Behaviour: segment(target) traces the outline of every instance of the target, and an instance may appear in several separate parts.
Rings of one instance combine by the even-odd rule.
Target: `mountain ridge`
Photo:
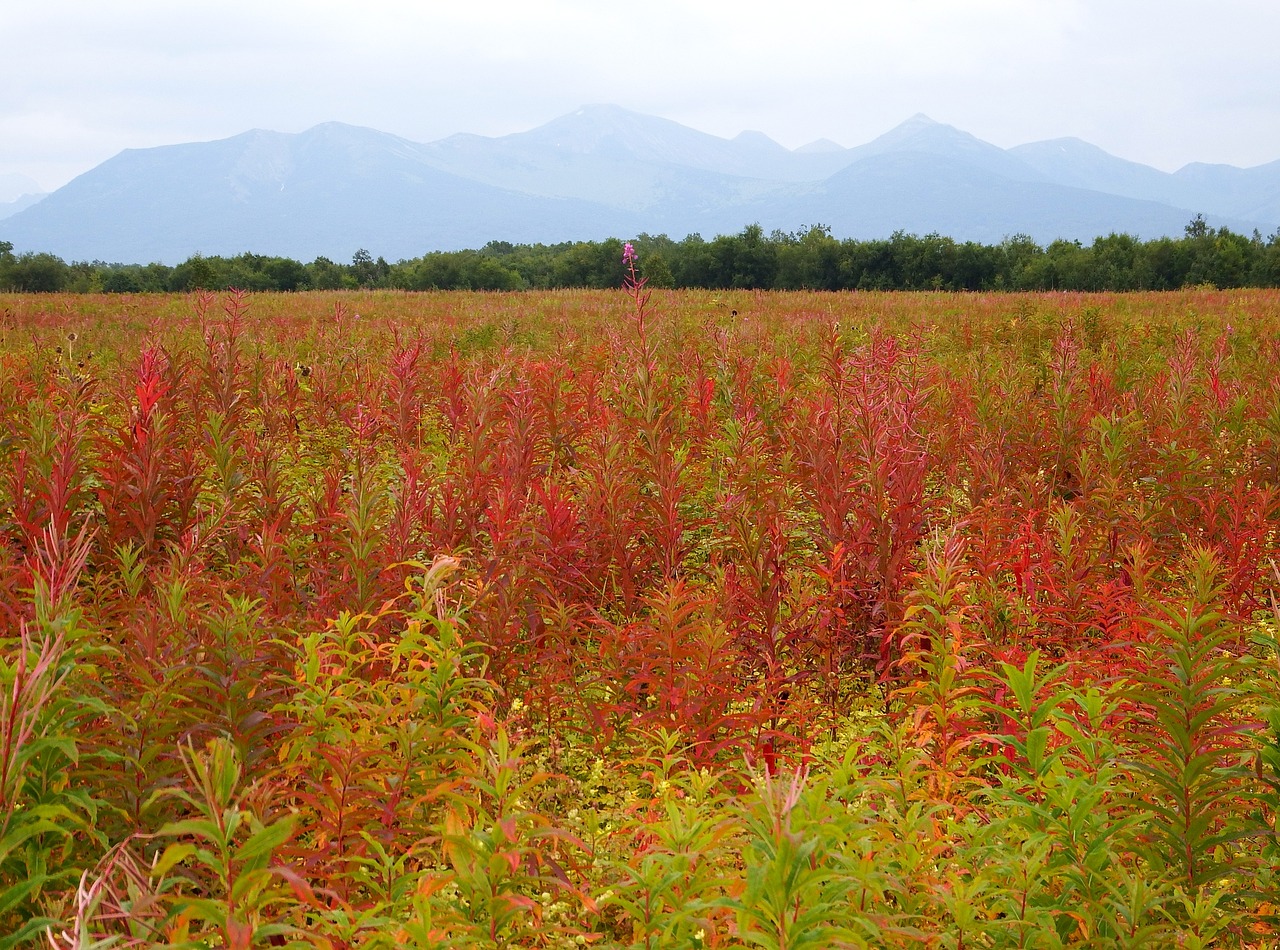
[[[1079,139],[1053,139],[1004,149],[920,112],[869,142],[848,149],[824,138],[792,150],[751,129],[728,139],[615,105],[584,106],[530,130],[494,137],[462,133],[424,144],[356,124],[324,122],[294,134],[255,128],[229,138],[123,151],[36,202],[0,219],[0,237],[21,250],[49,251],[70,259],[174,263],[195,253],[230,254],[246,251],[343,260],[360,247],[395,259],[482,245],[492,240],[539,244],[648,233],[728,233],[756,221],[766,230],[793,231],[821,222],[839,237],[870,238],[901,230],[991,242],[1019,233],[1041,240],[1084,240],[1119,231],[1145,238],[1177,234],[1198,213],[1217,226],[1271,232],[1280,222],[1280,161],[1247,168],[1192,163],[1172,174],[1120,158]]]

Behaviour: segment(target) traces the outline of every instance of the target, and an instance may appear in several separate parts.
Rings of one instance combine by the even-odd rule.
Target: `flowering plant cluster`
[[[0,895],[0,945],[218,947],[1270,947],[1276,942],[1280,797],[1280,535],[1280,307],[1273,292],[1184,291],[1162,295],[921,295],[650,291],[629,243],[623,292],[0,298]]]

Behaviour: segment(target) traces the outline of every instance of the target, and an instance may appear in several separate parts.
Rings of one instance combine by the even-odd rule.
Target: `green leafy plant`
[[[226,948],[248,950],[269,938],[292,933],[293,927],[278,918],[289,899],[283,889],[284,869],[275,862],[275,854],[292,836],[295,822],[291,815],[264,822],[246,803],[242,768],[234,743],[222,736],[211,740],[204,751],[187,748],[182,755],[192,790],[174,789],[160,793],[186,805],[191,815],[165,824],[157,836],[180,838],[164,850],[151,871],[158,878],[171,872],[191,875],[187,886],[175,891],[171,933],[179,943],[191,937],[216,936]]]
[[[1244,887],[1253,858],[1252,844],[1260,830],[1248,820],[1247,803],[1252,794],[1245,740],[1254,725],[1238,715],[1244,692],[1240,684],[1245,668],[1238,653],[1239,633],[1215,608],[1222,596],[1218,563],[1211,551],[1193,551],[1188,568],[1188,595],[1180,602],[1156,605],[1156,612],[1148,617],[1153,638],[1144,652],[1148,668],[1135,676],[1130,698],[1136,705],[1134,719],[1144,738],[1132,760],[1138,779],[1134,804],[1142,819],[1145,858],[1162,874],[1166,874],[1195,903],[1207,887],[1222,886],[1234,891]]]

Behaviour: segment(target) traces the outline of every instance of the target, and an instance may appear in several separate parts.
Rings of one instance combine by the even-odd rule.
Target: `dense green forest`
[[[959,241],[936,234],[921,236],[899,232],[880,240],[837,239],[821,224],[798,232],[765,234],[758,224],[708,241],[695,233],[681,240],[643,234],[634,240],[644,274],[658,287],[847,290],[1061,290],[1094,291],[1165,290],[1205,284],[1223,288],[1280,286],[1280,229],[1265,239],[1257,230],[1250,237],[1210,227],[1199,215],[1186,226],[1184,237],[1143,241],[1124,233],[1099,237],[1089,245],[1060,239],[1043,247],[1025,235],[1015,235],[995,245]],[[88,292],[131,293],[237,289],[257,291],[333,290],[351,288],[508,290],[619,286],[622,280],[621,239],[520,245],[495,240],[479,250],[443,251],[393,263],[360,249],[349,264],[320,257],[309,263],[247,252],[234,257],[194,256],[177,265],[68,262],[46,252],[15,253],[11,243],[0,241],[0,290],[27,292]]]

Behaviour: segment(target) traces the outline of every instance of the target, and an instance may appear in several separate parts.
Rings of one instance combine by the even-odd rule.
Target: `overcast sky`
[[[7,0],[0,9],[0,201],[21,175],[50,190],[127,148],[226,138],[253,127],[294,132],[334,119],[428,142],[461,131],[497,136],[535,127],[587,103],[613,103],[729,138],[745,128],[762,131],[790,148],[824,136],[846,146],[861,145],[919,111],[1004,147],[1048,138],[1078,136],[1117,155],[1171,171],[1193,160],[1250,166],[1280,159],[1280,2],[1257,0],[659,0],[611,3],[600,0],[449,0],[330,2],[326,0],[82,0]]]

